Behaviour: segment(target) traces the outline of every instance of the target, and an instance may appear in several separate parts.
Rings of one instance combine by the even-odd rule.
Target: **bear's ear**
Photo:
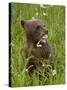
[[[26,21],[25,20],[21,20],[21,24],[24,28],[24,25]]]

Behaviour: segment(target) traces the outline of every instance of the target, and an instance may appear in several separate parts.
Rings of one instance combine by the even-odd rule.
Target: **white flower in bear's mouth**
[[[42,43],[41,45],[39,40],[37,43],[37,47],[42,47]]]
[[[42,44],[40,42],[46,43],[46,41],[48,37],[48,35],[46,33],[41,39],[41,40],[37,42],[36,46],[38,47],[42,47]]]

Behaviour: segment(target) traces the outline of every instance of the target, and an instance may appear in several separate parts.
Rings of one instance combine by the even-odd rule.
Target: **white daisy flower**
[[[11,46],[14,46],[14,43],[11,42]]]
[[[24,70],[27,72],[28,72],[28,69]]]
[[[36,19],[34,18],[36,17],[32,17],[32,20]]]
[[[43,68],[45,65],[46,64],[42,64]]]
[[[38,16],[38,12],[36,12],[37,17]]]
[[[56,72],[55,68],[52,72],[53,77],[55,74],[56,76]]]
[[[43,15],[46,16],[47,14],[43,12]]]

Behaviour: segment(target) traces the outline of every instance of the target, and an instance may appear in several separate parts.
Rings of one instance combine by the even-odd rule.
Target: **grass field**
[[[32,86],[45,85],[60,84],[64,84],[65,82],[65,36],[64,38],[65,32],[65,21],[64,23],[65,17],[65,7],[63,6],[44,5],[28,4],[24,4],[12,3],[11,6],[11,67],[10,65],[11,69],[11,85],[12,87],[25,86]],[[54,76],[51,74],[49,74],[49,78],[45,77],[44,77],[40,80],[39,81],[39,77],[34,74],[33,75],[31,78],[25,71],[25,65],[27,61],[26,56],[25,58],[24,48],[24,44],[25,34],[24,30],[21,25],[20,23],[21,19],[30,19],[32,18],[41,19],[46,25],[49,31],[49,35],[48,39],[51,46],[54,47],[55,52],[54,56],[55,66],[56,74]],[[10,30],[9,31],[10,33]]]

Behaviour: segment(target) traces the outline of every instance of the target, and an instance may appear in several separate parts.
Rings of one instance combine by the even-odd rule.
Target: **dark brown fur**
[[[28,68],[29,72],[32,72],[35,67],[36,69],[36,63],[37,65],[39,61],[37,60],[40,59],[38,60],[43,59],[48,59],[50,54],[50,49],[47,39],[45,43],[41,41],[42,36],[49,33],[48,32],[48,31],[46,27],[45,28],[41,20],[35,20],[37,19],[34,20],[21,20],[21,23],[25,30],[26,36],[26,40],[25,47],[27,54],[28,57],[31,57],[28,63],[27,64],[26,68]],[[39,40],[40,42],[42,46],[43,47],[37,47],[37,43]]]

